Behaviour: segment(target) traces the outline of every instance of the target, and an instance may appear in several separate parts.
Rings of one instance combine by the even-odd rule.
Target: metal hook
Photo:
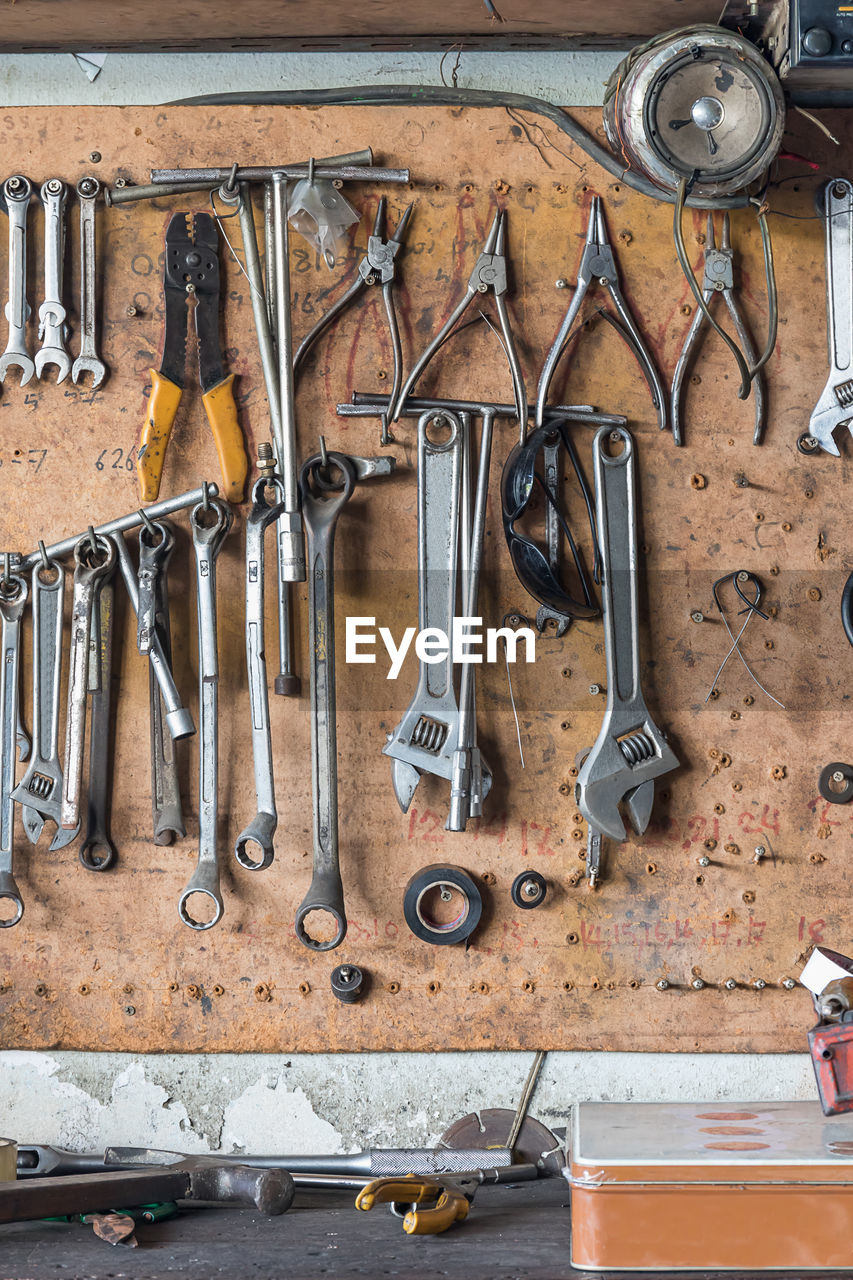
[[[230,194],[234,193],[236,189],[236,175],[239,167],[236,161],[232,166],[227,182],[224,185],[224,189]]]
[[[308,182],[309,186],[314,186],[314,178],[315,158],[311,155],[308,162]]]
[[[97,554],[98,550],[98,546],[94,528],[90,523],[87,530],[87,533],[90,549],[93,556]]]
[[[205,512],[210,511],[210,504],[209,487],[207,481],[202,481],[202,505]]]
[[[51,564],[47,556],[44,540],[40,539],[38,541],[38,549],[41,559],[43,570],[47,571],[51,568]]]
[[[147,530],[152,536],[156,534],[157,530],[154,524],[151,520],[146,511],[140,508],[136,511]]]
[[[3,554],[3,568],[2,577],[0,577],[0,588],[2,588],[5,592],[10,584],[10,553],[6,550]]]
[[[325,439],[324,435],[320,435],[319,439],[321,459],[321,463],[323,470],[328,470],[328,457]]]

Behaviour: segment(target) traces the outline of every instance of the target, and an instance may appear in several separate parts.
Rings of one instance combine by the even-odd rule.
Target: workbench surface
[[[66,1275],[78,1280],[167,1280],[179,1277],[206,1280],[222,1275],[249,1280],[312,1280],[316,1277],[416,1277],[420,1280],[551,1280],[597,1274],[573,1270],[569,1263],[569,1186],[560,1178],[512,1187],[489,1187],[479,1190],[468,1221],[437,1237],[405,1237],[401,1221],[382,1208],[364,1214],[354,1210],[350,1193],[298,1193],[293,1208],[280,1218],[265,1218],[250,1210],[210,1208],[188,1210],[175,1219],[137,1227],[138,1249],[105,1244],[87,1227],[42,1222],[0,1226],[0,1276],[31,1280]],[[731,1280],[736,1273],[690,1272],[696,1280],[723,1274]],[[761,1272],[762,1280],[793,1275],[789,1272]],[[651,1273],[606,1273],[611,1278]],[[853,1275],[851,1271],[826,1273],[836,1278]]]

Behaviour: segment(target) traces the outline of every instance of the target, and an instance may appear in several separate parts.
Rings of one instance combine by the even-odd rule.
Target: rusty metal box
[[[571,1185],[572,1266],[589,1270],[758,1270],[853,1269],[853,1115],[823,1116],[818,1102],[734,1104],[580,1104],[575,1108],[568,1165],[564,1172]]]

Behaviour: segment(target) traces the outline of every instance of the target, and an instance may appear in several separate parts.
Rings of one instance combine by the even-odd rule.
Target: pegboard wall
[[[417,620],[415,423],[400,425],[393,477],[361,486],[341,517],[338,540],[338,726],[341,857],[350,931],[336,954],[311,954],[294,937],[293,918],[311,877],[309,700],[270,697],[279,816],[275,864],[263,873],[244,872],[233,859],[234,839],[255,811],[243,629],[244,506],[218,563],[221,694],[220,814],[225,916],[213,931],[196,935],[179,922],[176,902],[196,863],[198,739],[178,745],[189,836],[171,849],[151,840],[147,675],[120,583],[115,681],[116,737],[111,829],[120,860],[108,874],[87,874],[70,849],[31,848],[16,824],[16,875],[27,906],[21,924],[0,934],[0,1041],[4,1047],[195,1051],[523,1048],[583,1049],[802,1050],[811,1008],[804,991],[785,989],[812,942],[851,945],[846,887],[853,812],[818,800],[817,775],[826,762],[850,756],[850,650],[839,625],[839,595],[850,564],[849,458],[803,457],[794,447],[827,376],[823,230],[812,197],[828,173],[850,175],[852,155],[795,118],[786,148],[815,158],[821,171],[785,161],[771,204],[781,308],[778,344],[767,371],[769,414],[765,446],[752,447],[752,404],[738,402],[736,371],[721,344],[707,337],[687,391],[685,448],[660,432],[639,370],[614,331],[592,319],[552,396],[627,415],[637,443],[642,520],[644,689],[655,720],[668,730],[683,767],[660,784],[646,837],[608,848],[602,888],[591,894],[582,875],[586,832],[571,797],[575,754],[595,739],[604,709],[602,623],[577,622],[563,639],[541,638],[534,663],[512,672],[526,766],[521,769],[504,665],[486,666],[479,680],[479,740],[495,776],[483,817],[463,835],[444,832],[449,787],[425,776],[406,816],[398,810],[382,745],[411,698],[417,671],[411,656],[395,682],[380,651],[376,666],[347,667],[341,643],[347,614],[371,615],[396,634]],[[98,177],[146,181],[150,166],[284,162],[372,145],[384,163],[412,168],[411,189],[387,188],[391,226],[411,198],[417,203],[401,263],[400,317],[407,367],[460,297],[496,207],[507,208],[513,320],[530,389],[567,305],[556,279],[574,280],[592,192],[601,194],[626,293],[666,377],[671,378],[693,307],[671,246],[671,211],[614,182],[557,132],[500,110],[230,108],[7,110],[0,119],[5,170],[77,182],[99,151]],[[161,271],[164,230],[174,210],[206,208],[205,195],[99,211],[103,349],[112,377],[96,395],[65,385],[5,383],[0,404],[0,547],[29,551],[137,507],[135,451],[162,336]],[[319,345],[299,379],[300,454],[315,453],[320,431],[332,447],[368,455],[380,452],[377,423],[337,420],[333,406],[356,390],[384,391],[392,362],[378,297],[352,310]],[[485,913],[470,947],[432,947],[410,936],[402,915],[402,890],[416,869],[438,861],[464,866],[484,887]],[[227,297],[223,337],[250,449],[269,432],[246,281],[223,245]],[[296,340],[352,281],[381,192],[364,184],[345,192],[363,215],[348,257],[331,273],[293,237],[292,286]],[[445,349],[421,384],[425,393],[510,399],[504,359],[486,326],[474,326]],[[783,711],[731,660],[714,699],[704,701],[729,642],[713,609],[712,580],[743,567],[761,576],[771,617],[748,628],[744,653]],[[500,523],[499,477],[516,429],[497,426],[485,548],[484,621],[496,626],[507,611],[536,612],[512,573]],[[169,449],[161,494],[179,493],[219,474],[199,395],[190,378]],[[198,719],[192,554],[186,518],[176,517],[180,537],[170,571],[176,680]],[[759,238],[751,213],[731,217],[741,300],[760,346],[766,322]],[[358,1006],[342,1006],[329,992],[330,969],[349,960],[370,974],[370,991]],[[511,906],[510,883],[527,866],[543,872],[550,886],[546,905],[528,913]],[[29,298],[39,302],[42,218],[32,211]],[[307,675],[305,585],[295,592],[298,671]],[[706,215],[686,214],[688,245],[699,262]],[[69,300],[76,298],[76,206],[70,206]],[[267,591],[269,653],[276,651],[273,577]],[[578,426],[574,437],[590,473],[590,434]],[[25,720],[31,724],[29,662],[23,680]],[[598,112],[583,111],[585,126],[598,131]]]

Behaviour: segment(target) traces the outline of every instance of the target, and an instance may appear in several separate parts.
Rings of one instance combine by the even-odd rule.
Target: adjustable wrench
[[[90,697],[90,749],[87,795],[88,817],[87,832],[78,854],[81,865],[91,871],[105,871],[115,862],[116,850],[109,833],[108,822],[110,787],[112,730],[111,715],[112,652],[114,627],[114,560],[106,575],[98,579],[93,603],[88,676],[88,689]]]
[[[82,779],[92,617],[98,582],[110,575],[116,560],[116,550],[112,541],[96,534],[91,542],[87,533],[77,544],[74,551],[75,567],[73,582],[71,629],[71,649],[69,666],[68,703],[61,811],[61,827],[75,829],[79,821],[79,808]]]
[[[296,913],[295,930],[300,942],[317,951],[331,951],[343,941],[347,928],[339,860],[335,664],[334,587],[334,539],[338,517],[354,490],[357,479],[391,473],[397,460],[392,457],[363,459],[325,450],[304,462],[299,481],[308,549],[309,615],[313,816],[313,873],[310,887]],[[315,912],[332,916],[336,931],[330,939],[316,939],[306,929],[306,917]],[[338,470],[341,480],[334,482],[328,479],[329,470]]]
[[[57,367],[57,383],[62,383],[70,371],[71,361],[65,348],[66,322],[66,310],[62,302],[65,241],[65,211],[67,199],[67,185],[57,178],[43,182],[40,193],[45,215],[44,267],[44,299],[39,310],[39,335],[42,345],[35,358],[36,375],[40,380],[48,364]]]
[[[439,629],[450,636],[455,612],[463,451],[463,433],[459,417],[442,409],[425,412],[418,421],[418,630]],[[458,732],[459,710],[454,688],[452,656],[449,652],[441,662],[420,662],[418,685],[409,706],[382,750],[392,761],[392,786],[402,812],[407,812],[422,773],[427,772],[449,780],[452,775],[453,752]],[[429,432],[444,425],[451,431],[447,439],[434,443]]]
[[[13,799],[22,805],[22,818],[25,831],[31,843],[36,845],[41,835],[46,818],[57,826],[49,849],[56,851],[67,846],[79,834],[79,827],[66,829],[61,826],[62,771],[58,749],[65,575],[61,567],[56,561],[49,561],[47,567],[40,564],[32,570],[33,664],[33,722],[32,755],[23,778],[13,792]],[[45,572],[55,576],[46,580]]]
[[[826,245],[827,323],[830,370],[827,382],[810,419],[808,433],[826,451],[838,457],[840,452],[835,436],[840,427],[849,425],[853,415],[853,184],[845,179],[831,179],[824,188]]]
[[[599,878],[603,835],[619,842],[626,840],[626,830],[618,805],[623,801],[634,830],[641,835],[648,825],[654,800],[654,779],[678,767],[678,759],[651,718],[642,693],[640,672],[637,525],[633,438],[625,428],[598,430],[593,445],[596,491],[597,525],[602,564],[602,603],[607,671],[607,700],[601,731],[580,767],[575,792],[577,804],[588,824],[587,874],[592,888]],[[621,453],[614,451],[621,442]]]
[[[173,739],[177,740],[195,734],[195,726],[190,711],[182,705],[172,672],[170,662],[165,653],[159,636],[155,630],[148,655],[150,666],[158,682],[166,709],[165,722]],[[139,605],[137,576],[127,546],[120,532],[110,535],[116,549],[120,571],[134,611],[138,615]]]
[[[246,594],[245,605],[246,649],[257,809],[256,815],[239,836],[235,846],[235,858],[245,869],[256,870],[267,868],[274,859],[273,839],[278,822],[275,795],[265,651],[264,575],[264,537],[266,528],[285,511],[283,485],[279,479],[261,477],[255,482],[252,492],[252,508],[246,524]],[[275,488],[278,500],[273,506],[267,502],[266,487]],[[249,844],[257,844],[261,854],[261,859],[253,859],[248,851]]]
[[[159,846],[167,846],[186,834],[183,816],[174,740],[165,732],[163,700],[153,668],[149,664],[149,707],[152,778],[152,808],[154,843]],[[170,664],[172,655],[170,617],[166,571],[174,546],[175,535],[173,525],[164,519],[153,523],[165,535],[167,552],[155,580],[154,627],[166,662]]]
[[[89,372],[93,375],[91,391],[98,389],[106,376],[107,368],[97,352],[97,289],[96,266],[96,206],[101,187],[100,181],[91,176],[86,176],[77,183],[76,188],[79,204],[80,242],[80,306],[81,350],[71,369],[72,382],[76,385],[84,373]]]
[[[220,920],[224,908],[219,885],[220,873],[217,834],[218,810],[218,684],[219,680],[216,605],[216,559],[233,520],[231,508],[221,499],[211,498],[208,506],[215,519],[211,525],[204,524],[205,508],[202,502],[191,510],[190,519],[197,574],[200,728],[201,738],[199,785],[199,838],[197,867],[179,899],[179,915],[183,922],[195,930],[208,930]],[[198,921],[189,912],[189,899],[196,893],[210,898],[214,904],[214,914],[209,921]]]
[[[13,874],[14,826],[15,803],[12,797],[15,776],[17,709],[19,690],[19,671],[21,620],[29,593],[25,579],[12,573],[0,588],[0,646],[3,652],[0,667],[0,899],[9,899],[15,906],[15,914],[8,918],[0,918],[0,928],[8,928],[18,923],[23,915],[24,905]]]
[[[561,560],[561,541],[562,533],[558,511],[554,504],[546,498],[545,515],[546,541],[549,565],[559,579]],[[546,442],[543,447],[543,465],[545,485],[548,491],[556,497],[560,486],[560,438],[555,435],[551,442]],[[561,638],[569,629],[572,619],[543,604],[539,604],[535,618],[535,625],[538,632],[543,633],[549,621],[553,621],[555,625],[554,638]]]
[[[0,359],[0,383],[4,382],[11,367],[18,367],[21,372],[20,386],[25,386],[35,374],[35,364],[27,352],[26,337],[27,322],[31,312],[26,293],[27,280],[26,267],[27,212],[32,193],[31,183],[21,175],[14,175],[4,182],[3,193],[9,225],[8,299],[5,309],[9,330],[6,348]]]

